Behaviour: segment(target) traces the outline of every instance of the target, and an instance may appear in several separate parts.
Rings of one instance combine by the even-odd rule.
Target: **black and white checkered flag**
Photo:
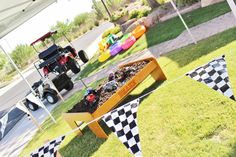
[[[0,138],[1,140],[4,136],[5,131],[8,121],[8,113],[6,114],[1,118],[0,119]]]
[[[65,135],[61,136],[51,141],[46,143],[45,145],[41,147],[37,150],[35,152],[31,153],[31,157],[56,157],[56,154],[59,146],[62,141],[64,140],[65,136],[63,136]]]
[[[130,102],[104,115],[103,120],[107,125],[115,134],[121,141],[129,150],[132,154],[137,157],[141,157],[142,155],[140,142],[138,129],[137,122],[137,113],[139,102],[139,98],[135,100]]]
[[[186,75],[195,80],[201,82],[205,84],[211,88],[221,93],[227,97],[232,98],[230,99],[235,100],[231,86],[229,80],[226,64],[224,57],[223,55],[222,57],[215,59],[207,64],[200,67],[186,74]]]

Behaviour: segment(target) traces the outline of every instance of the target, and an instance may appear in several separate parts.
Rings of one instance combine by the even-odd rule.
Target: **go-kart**
[[[76,52],[76,50],[71,46],[70,45],[65,47],[64,48],[56,44],[53,35],[57,33],[57,31],[53,31],[55,32],[49,32],[44,35],[30,44],[35,50],[35,51],[39,53],[38,55],[39,61],[39,68],[44,70],[43,71],[44,75],[48,75],[51,71],[57,74],[62,74],[60,73],[66,72],[70,70],[74,73],[76,74],[80,71],[80,67],[77,61],[76,60],[78,57],[84,63],[88,62],[88,58],[86,54],[83,50]],[[39,42],[42,42],[46,50],[39,52],[36,48],[35,44]],[[49,47],[46,41],[49,41],[53,44]],[[70,42],[66,36],[65,37],[69,43]]]

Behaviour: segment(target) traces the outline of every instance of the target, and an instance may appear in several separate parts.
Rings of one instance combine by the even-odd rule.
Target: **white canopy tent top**
[[[57,1],[55,0],[0,0],[0,39],[12,31],[38,13],[53,3]]]

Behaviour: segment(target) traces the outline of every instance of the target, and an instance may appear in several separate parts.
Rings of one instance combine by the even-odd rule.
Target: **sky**
[[[19,44],[29,44],[41,36],[48,32],[52,25],[55,25],[57,21],[60,21],[73,20],[75,16],[79,14],[84,12],[88,12],[92,10],[92,0],[59,0],[55,3],[54,3],[35,16],[25,23],[10,33],[0,40],[0,43],[7,52],[9,52],[14,49],[15,46]]]

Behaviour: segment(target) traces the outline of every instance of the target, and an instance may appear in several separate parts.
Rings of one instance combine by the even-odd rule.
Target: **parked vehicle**
[[[43,71],[44,75],[48,75],[51,72],[58,74],[65,73],[69,70],[76,74],[76,73],[80,72],[80,67],[77,61],[76,60],[77,58],[81,59],[83,63],[85,63],[89,60],[86,54],[83,50],[76,52],[76,50],[71,46],[70,45],[63,48],[63,47],[56,44],[53,35],[57,33],[57,31],[53,31],[55,32],[49,32],[44,35],[35,41],[31,43],[31,46],[36,50],[34,51],[38,52],[35,46],[36,43],[41,42],[43,43],[46,48],[46,50],[39,52],[38,57],[40,61],[39,68],[44,70]],[[53,43],[49,48],[45,41],[49,40]]]
[[[49,84],[45,83],[41,80],[39,81],[34,83],[32,87],[35,92],[36,93],[38,98],[39,98],[43,101],[45,100],[50,104],[54,104],[58,102],[58,95],[55,89],[51,88]],[[63,89],[68,90],[68,91],[73,89],[74,85],[70,77],[68,77],[65,73],[61,73],[63,74],[57,75],[54,79],[53,77],[52,82],[59,92],[63,90]],[[29,91],[26,95],[26,98],[24,103],[26,106],[28,108],[33,111],[37,110],[39,107],[37,104],[30,100],[27,96],[33,92]]]

